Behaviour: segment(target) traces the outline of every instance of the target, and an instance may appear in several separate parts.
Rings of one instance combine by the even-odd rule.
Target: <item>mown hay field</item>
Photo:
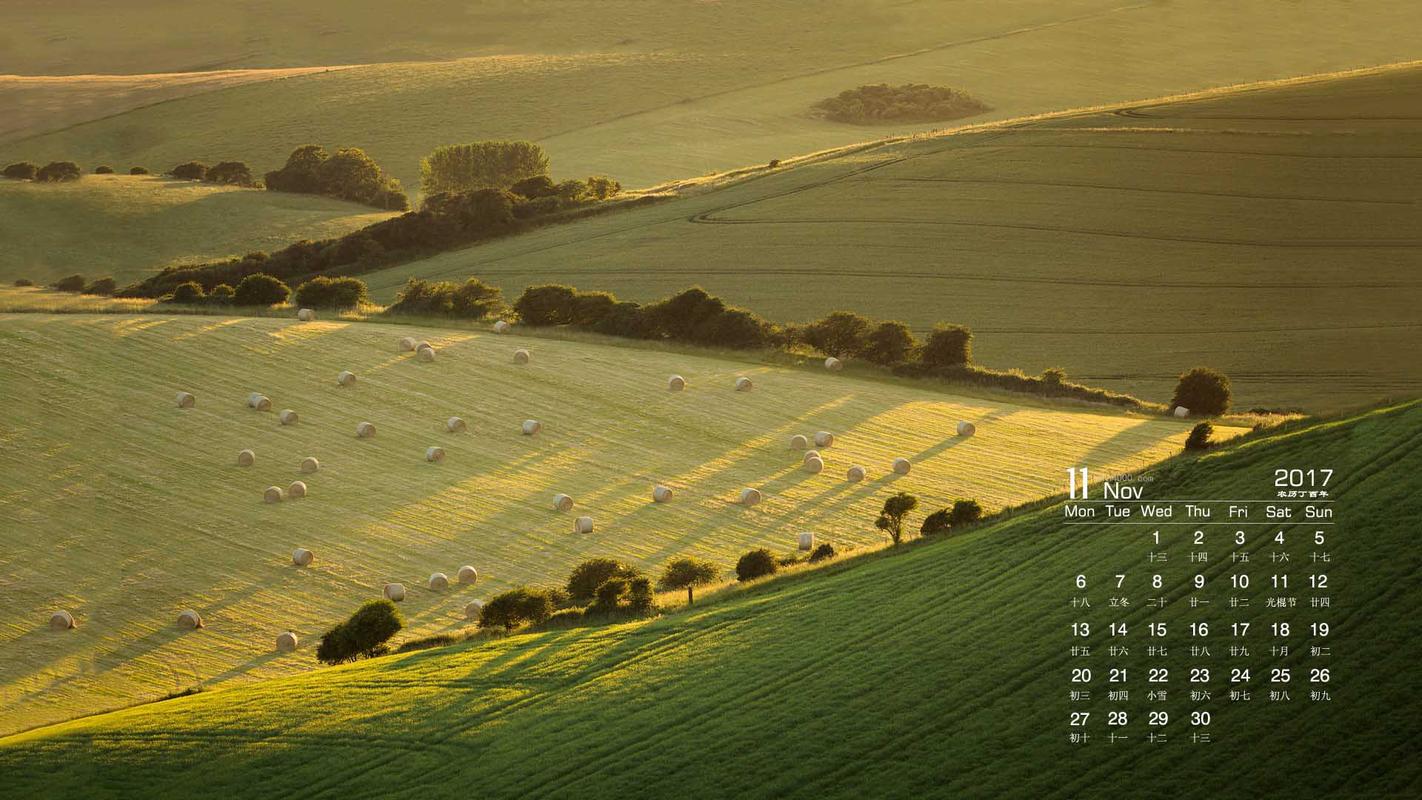
[[[1105,470],[1131,470],[1179,451],[1190,421],[947,393],[925,386],[716,356],[387,324],[155,315],[12,314],[0,317],[0,485],[0,583],[4,588],[0,617],[0,730],[11,731],[188,689],[315,667],[311,646],[319,634],[392,581],[406,584],[410,636],[460,630],[465,603],[522,583],[559,584],[579,559],[608,554],[653,570],[676,555],[697,555],[731,569],[740,553],[758,545],[789,553],[802,530],[846,548],[884,541],[872,523],[886,495],[909,490],[933,509],[970,496],[992,510],[1054,491],[1066,466],[1088,462]],[[804,473],[789,438],[834,431],[822,474]],[[474,565],[483,576],[476,586],[429,592],[427,577]],[[304,499],[265,505],[262,490],[301,479],[310,490]],[[438,352],[433,364],[397,350],[404,335],[429,340]],[[57,636],[45,626],[55,608],[74,613],[79,629]],[[293,655],[274,653],[274,636],[290,628],[308,645]],[[176,614],[195,608],[208,624],[199,634],[176,629]],[[759,488],[766,499],[751,509],[733,503],[743,486]],[[672,503],[652,504],[651,490],[658,482],[675,490]],[[889,463],[900,455],[914,462],[909,476],[893,476]],[[290,565],[297,546],[316,554],[310,569]],[[251,391],[271,398],[269,413],[245,407]],[[848,483],[845,470],[856,462],[868,468],[864,483]],[[576,499],[572,514],[552,509],[559,491]],[[592,534],[573,535],[577,515],[594,517]],[[953,436],[959,419],[978,424],[972,439]],[[520,435],[525,418],[543,423],[539,436]],[[197,396],[192,410],[176,407],[178,390]],[[672,373],[686,376],[685,392],[666,390]],[[452,415],[468,422],[465,434],[445,431]],[[321,461],[315,475],[298,471],[308,455]],[[376,425],[374,439],[354,435],[363,420]],[[300,414],[295,426],[277,423],[283,408]],[[753,378],[753,392],[734,391],[739,375]],[[342,369],[357,374],[354,387],[336,384]],[[444,447],[442,463],[424,460],[430,446]],[[242,449],[254,450],[255,465],[237,466]],[[531,350],[531,364],[512,362],[519,347]]]

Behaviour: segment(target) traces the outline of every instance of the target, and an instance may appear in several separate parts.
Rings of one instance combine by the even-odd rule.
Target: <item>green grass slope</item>
[[[1311,427],[1155,471],[1150,498],[1268,498],[1277,466],[1331,466],[1336,529],[1303,524],[1251,527],[1247,544],[1234,548],[1229,527],[1208,528],[1208,565],[1186,562],[1195,549],[1189,525],[1164,528],[1159,548],[1149,543],[1149,528],[1063,527],[1059,505],[1017,517],[961,537],[745,591],[659,621],[521,636],[481,646],[406,655],[118,712],[0,740],[0,766],[16,796],[273,797],[865,797],[1200,798],[1416,796],[1422,765],[1411,755],[1422,728],[1411,693],[1419,645],[1419,556],[1406,522],[1422,516],[1422,407],[1414,404]],[[1128,683],[1128,742],[1106,741],[1105,627],[1118,619],[1128,624]],[[1332,609],[1308,611],[1309,589],[1294,589],[1300,608],[1266,608],[1268,573],[1284,571],[1304,586],[1306,574],[1329,574]],[[1069,669],[1086,663],[1096,669],[1088,745],[1068,745]],[[1228,699],[1229,623],[1251,618],[1248,659],[1250,702]],[[1188,685],[1187,626],[1209,621],[1209,681]],[[1070,624],[1089,614],[1095,658],[1070,658]],[[1103,602],[1113,575],[1125,571],[1134,608],[1112,615]],[[1173,633],[1167,658],[1145,656],[1149,622],[1165,622]],[[1291,668],[1293,700],[1268,702],[1269,667]],[[1097,609],[1074,612],[1068,603],[1076,573],[1089,575]],[[1146,667],[1169,666],[1168,700],[1147,701]],[[1166,743],[1147,743],[1146,710],[1167,710]],[[1164,577],[1165,609],[1147,607],[1151,572]],[[1333,625],[1328,640],[1311,640],[1307,624],[1322,619]],[[1308,684],[1305,675],[1315,665],[1332,669],[1329,685]],[[1230,574],[1252,572],[1252,590],[1229,589]],[[1190,727],[1190,711],[1212,711],[1210,728]],[[1268,625],[1291,621],[1292,635],[1274,641]],[[1333,553],[1326,569],[1306,561],[1317,548]],[[1275,549],[1295,555],[1289,567],[1269,566]],[[1226,606],[1230,594],[1254,600],[1248,612]],[[1170,551],[1168,565],[1147,565],[1146,552]],[[1310,701],[1309,689],[1329,688],[1332,701]],[[1309,655],[1311,643],[1332,646],[1330,656]],[[1315,529],[1332,537],[1322,549],[1311,544]],[[1213,605],[1190,609],[1190,595],[1211,598]],[[1288,656],[1268,655],[1280,640],[1291,645]],[[1205,590],[1190,588],[1196,571],[1208,577]],[[1247,569],[1225,553],[1251,553]],[[1201,729],[1213,734],[1209,744],[1190,740]],[[1189,689],[1210,691],[1210,700],[1192,699]]]
[[[1083,458],[1116,470],[1136,468],[1179,450],[1190,422],[935,391],[930,387],[722,357],[455,330],[335,321],[166,316],[0,315],[0,520],[0,709],[0,733],[64,719],[188,688],[315,667],[311,649],[287,656],[273,652],[274,636],[290,628],[309,642],[391,581],[406,583],[412,636],[462,629],[464,604],[518,584],[560,582],[575,562],[594,555],[613,555],[652,569],[683,553],[709,558],[729,569],[752,546],[791,551],[799,531],[814,530],[842,545],[870,545],[883,539],[872,523],[886,493],[907,489],[937,508],[966,495],[996,509],[1050,493],[1063,468]],[[801,453],[786,449],[791,434],[837,434],[818,476],[800,470]],[[437,593],[424,588],[431,572],[454,574],[463,563],[480,569],[480,584]],[[555,492],[569,493],[598,526],[593,534],[572,535],[573,517],[551,508]],[[306,499],[266,506],[262,490],[301,478],[310,486]],[[440,350],[436,364],[418,363],[396,345],[407,334],[429,339]],[[52,635],[45,626],[54,608],[69,608],[81,621],[73,636]],[[210,626],[198,636],[184,635],[173,623],[182,608],[197,608]],[[289,554],[298,545],[316,552],[315,568],[294,569]],[[732,502],[748,486],[761,488],[766,500],[752,509]],[[271,414],[244,408],[251,390],[272,398]],[[183,412],[173,402],[178,389],[196,393],[198,407]],[[656,482],[677,492],[670,505],[649,502]],[[896,477],[889,466],[898,455],[914,460],[912,474]],[[857,462],[869,470],[864,483],[846,483],[845,470]],[[353,432],[361,420],[377,425],[377,438],[358,441]],[[449,434],[443,425],[454,414],[467,420],[469,433]],[[335,375],[349,368],[360,377],[356,387],[338,388]],[[977,437],[954,437],[960,418],[978,423]],[[280,408],[298,411],[300,423],[283,428],[275,417]],[[744,373],[757,383],[754,392],[735,393],[733,380]],[[537,438],[518,433],[528,417],[546,426]],[[690,381],[684,393],[666,391],[673,372]],[[428,446],[445,447],[444,463],[425,463]],[[319,474],[298,473],[305,456],[321,460]],[[255,467],[237,467],[237,452],[255,449]],[[512,352],[530,347],[532,364],[514,365]]]
[[[362,206],[315,196],[258,191],[149,176],[87,175],[77,182],[50,185],[0,179],[0,282],[28,278],[43,286],[62,276],[80,273],[91,279],[109,274],[123,286],[170,264],[199,262],[262,250],[277,249],[298,240],[338,236],[391,215]]]
[[[1059,365],[1078,379],[1167,402],[1177,373],[1202,363],[1232,374],[1238,403],[1336,408],[1388,395],[1422,392],[1421,245],[1417,226],[1422,138],[1414,109],[1422,103],[1422,69],[1412,68],[1209,95],[1190,101],[1063,118],[867,148],[741,181],[677,201],[457,251],[368,276],[375,296],[390,299],[408,277],[482,276],[513,294],[534,283],[557,281],[646,301],[696,284],[777,320],[810,320],[838,307],[905,321],[922,332],[938,320],[969,324],[976,332],[979,361],[1033,372]]]
[[[14,37],[38,51],[16,60],[41,72],[189,70],[219,66],[276,67],[363,64],[357,68],[223,89],[75,124],[71,114],[56,114],[51,133],[6,142],[5,157],[70,158],[85,164],[134,160],[166,166],[190,159],[243,159],[270,170],[300,144],[359,145],[413,189],[419,159],[438,145],[477,139],[532,138],[546,146],[560,177],[607,172],[633,187],[753,164],[876,137],[860,126],[829,123],[808,113],[812,103],[863,83],[928,82],[964,89],[994,108],[988,120],[1229,84],[1392,62],[1417,56],[1413,36],[1422,14],[1409,0],[1376,0],[1340,15],[1332,0],[1298,0],[1282,23],[1275,2],[1256,0],[1183,4],[1121,0],[1030,0],[1008,4],[989,0],[819,0],[789,4],[623,0],[457,3],[446,0],[409,4],[398,33],[390,30],[382,3],[311,3],[288,7],[208,2],[100,12],[84,2],[83,25],[48,7],[35,34]],[[26,30],[8,8],[0,14],[0,30]],[[904,125],[885,132],[923,131],[935,125]],[[208,16],[201,25],[183,24],[186,16]]]

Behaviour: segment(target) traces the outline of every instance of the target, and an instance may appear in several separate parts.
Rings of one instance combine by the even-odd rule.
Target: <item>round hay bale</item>
[[[389,583],[384,585],[383,594],[385,598],[395,602],[400,602],[405,599],[406,591],[402,583]]]
[[[177,624],[179,628],[188,629],[199,629],[204,627],[204,623],[199,613],[191,609],[181,611],[177,618]]]
[[[745,488],[740,492],[739,501],[741,505],[749,507],[754,506],[761,502],[762,498],[762,494],[759,490],[752,488]]]
[[[911,464],[908,459],[900,457],[894,459],[892,463],[892,468],[894,472],[901,475],[905,475],[909,473],[911,469]]]
[[[192,408],[195,404],[195,396],[189,392],[179,391],[176,396],[176,404],[178,408]]]
[[[442,462],[445,456],[445,452],[442,447],[432,446],[427,448],[425,455],[426,462],[437,463]]]
[[[580,534],[591,533],[594,527],[592,517],[588,516],[581,516],[575,519],[574,526],[574,534]]]
[[[64,610],[59,610],[52,613],[48,626],[53,630],[70,630],[76,628],[77,624],[71,614]]]
[[[976,427],[973,423],[965,421],[961,421],[957,423],[956,432],[959,437],[971,437],[975,435],[976,431]]]
[[[806,450],[802,458],[802,462],[806,462],[812,459],[820,459],[821,457],[820,453],[815,450]]]
[[[843,363],[840,359],[833,357],[827,357],[824,362],[824,365],[827,370],[834,371],[840,371],[843,367]]]
[[[457,416],[452,416],[446,422],[446,431],[453,433],[461,433],[467,431],[467,426],[464,420]]]
[[[352,372],[348,370],[342,370],[337,377],[338,385],[344,387],[352,386],[356,383],[357,379],[356,375]]]
[[[807,472],[813,474],[817,474],[823,471],[824,467],[824,461],[818,457],[814,457],[805,460],[802,465],[802,469]]]
[[[553,506],[556,511],[565,512],[572,510],[575,503],[573,498],[566,494],[558,493],[553,496]]]
[[[403,337],[399,343],[399,352],[411,352],[416,349],[417,343],[413,337]]]
[[[286,491],[289,498],[303,498],[307,496],[307,485],[302,481],[298,480],[291,483]]]
[[[466,619],[477,619],[481,616],[484,605],[484,601],[476,599],[469,602],[465,607],[465,613]]]
[[[361,422],[356,427],[356,434],[358,438],[373,438],[376,434],[376,428],[371,422]]]
[[[314,556],[312,552],[303,548],[297,548],[293,550],[292,557],[293,564],[298,567],[307,567],[313,562]]]
[[[249,407],[259,411],[269,411],[271,407],[271,401],[266,396],[256,392],[249,393],[248,402]]]
[[[465,565],[460,567],[457,574],[458,579],[461,584],[473,584],[477,582],[478,578],[478,570],[471,565]]]
[[[796,434],[791,437],[789,441],[789,449],[796,450],[804,450],[808,449],[809,445],[808,439],[804,435]]]
[[[541,423],[535,420],[530,419],[524,421],[522,424],[522,434],[526,436],[532,436],[538,434],[541,430]]]
[[[847,469],[846,477],[847,481],[854,483],[860,482],[864,480],[866,476],[865,469],[861,466],[857,465],[853,465]]]
[[[449,582],[447,575],[441,572],[434,572],[429,576],[428,585],[431,590],[443,590],[448,588]]]
[[[1190,412],[1189,409],[1183,406],[1176,406],[1174,409],[1174,416],[1178,418],[1183,418],[1188,417]]]
[[[280,652],[294,652],[299,647],[299,640],[297,636],[294,632],[288,631],[280,634],[276,637],[276,649]]]
[[[515,364],[524,365],[529,363],[531,357],[529,350],[520,348],[514,351],[513,356],[513,360]]]
[[[279,421],[282,426],[291,425],[297,423],[299,419],[299,415],[294,410],[288,409],[284,409],[279,414]]]
[[[653,491],[653,501],[656,503],[665,503],[670,502],[673,496],[673,492],[669,487],[662,485],[655,485]]]
[[[264,502],[269,503],[277,503],[282,501],[285,497],[284,492],[280,487],[274,486],[268,486],[264,492]]]
[[[835,440],[834,436],[831,432],[825,431],[819,431],[814,434],[814,444],[818,447],[823,448],[827,448],[832,446]]]
[[[319,460],[314,457],[307,457],[301,462],[300,469],[301,473],[314,473],[320,470],[320,465]]]
[[[745,392],[753,390],[753,382],[748,377],[740,376],[735,380],[735,390],[739,392]]]
[[[253,450],[249,449],[244,449],[239,452],[237,458],[237,464],[242,467],[252,466],[255,462],[255,454]]]
[[[800,532],[797,537],[798,549],[802,551],[809,551],[814,548],[815,540],[815,534],[812,532]]]
[[[493,331],[497,334],[504,334],[508,333],[511,327],[509,323],[503,320],[497,320],[493,326]]]
[[[686,381],[681,375],[673,375],[668,378],[667,386],[669,391],[676,392],[683,391],[686,387]]]
[[[307,308],[300,308],[297,314],[298,321],[307,322],[314,321],[316,318],[316,313],[313,309]]]
[[[435,350],[427,344],[420,347],[416,352],[416,356],[419,361],[428,363],[435,361]]]

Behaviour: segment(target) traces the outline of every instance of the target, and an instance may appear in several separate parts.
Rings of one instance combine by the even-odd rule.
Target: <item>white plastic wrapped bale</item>
[[[1188,417],[1190,413],[1189,409],[1183,406],[1176,406],[1174,409],[1174,416],[1178,418],[1184,418]]]
[[[522,424],[522,434],[526,436],[533,436],[537,434],[541,431],[541,423],[536,420],[529,419],[524,421]]]
[[[269,411],[271,407],[271,402],[269,398],[257,392],[253,392],[249,394],[247,402],[249,407],[259,411]]]
[[[353,386],[357,381],[356,374],[348,370],[344,370],[339,372],[337,377],[338,385],[345,387]]]
[[[511,326],[507,321],[499,320],[493,324],[493,331],[498,334],[507,334],[510,330]]]
[[[839,372],[843,367],[843,363],[840,359],[833,357],[829,357],[824,360],[824,365],[827,370]]]
[[[399,583],[389,583],[384,586],[383,593],[385,598],[395,602],[399,602],[404,600],[406,595],[405,587]]]
[[[739,392],[747,392],[753,390],[753,384],[752,380],[744,376],[739,376],[735,382],[735,390]]]
[[[578,534],[592,533],[594,527],[592,517],[588,516],[580,516],[575,520],[574,527],[574,532]]]
[[[812,532],[800,532],[797,538],[798,549],[802,551],[808,551],[814,548],[815,540],[815,534]]]
[[[316,312],[310,308],[301,308],[298,312],[297,317],[299,321],[306,322],[314,321],[316,318]]]
[[[195,405],[195,396],[189,392],[179,391],[176,396],[176,404],[178,408],[193,408]]]

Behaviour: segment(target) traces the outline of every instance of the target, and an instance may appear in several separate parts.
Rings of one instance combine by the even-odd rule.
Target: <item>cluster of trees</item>
[[[877,124],[887,122],[927,122],[954,119],[989,111],[989,106],[961,91],[946,87],[910,83],[894,86],[882,84],[862,85],[816,103],[811,107],[825,118],[833,121],[854,124]]]
[[[82,174],[79,166],[71,161],[55,161],[40,167],[30,162],[19,162],[10,164],[0,171],[0,176],[10,179],[19,180],[31,180],[37,182],[64,182],[78,180]]]
[[[573,569],[565,587],[535,587],[521,586],[493,597],[483,608],[479,621],[481,628],[502,628],[507,632],[526,624],[540,624],[556,618],[572,620],[590,615],[611,616],[643,616],[653,611],[656,606],[651,580],[634,567],[616,559],[599,557],[585,560]]]
[[[527,141],[480,141],[471,143],[441,146],[423,159],[420,164],[422,193],[429,197],[439,194],[458,194],[483,189],[507,190],[531,202],[531,207],[545,211],[555,209],[559,204],[587,200],[605,200],[621,192],[621,183],[605,176],[591,176],[584,180],[566,180],[556,184],[549,176],[549,159],[541,146]]]
[[[247,163],[236,161],[226,161],[210,166],[198,161],[190,161],[174,166],[167,174],[175,179],[200,181],[217,184],[252,188],[258,186]]]
[[[404,621],[394,603],[388,600],[380,600],[367,603],[360,608],[347,620],[337,625],[322,636],[316,654],[319,661],[329,664],[337,664],[382,655],[389,652],[386,642],[404,627]]]
[[[956,500],[951,507],[940,509],[927,515],[920,526],[920,533],[925,536],[946,534],[953,530],[979,521],[983,513],[982,507],[975,499]],[[918,497],[907,493],[899,492],[886,499],[875,523],[875,527],[889,535],[894,545],[901,544],[908,515],[919,507]]]
[[[191,281],[176,286],[170,294],[164,297],[165,302],[189,305],[201,305],[270,306],[286,302],[290,295],[290,289],[285,283],[272,276],[258,273],[243,278],[235,288],[226,284],[220,284],[207,291],[199,282]],[[365,286],[361,283],[360,288],[363,294]]]
[[[920,343],[904,323],[896,321],[875,321],[850,311],[836,311],[819,320],[792,331],[793,337],[826,355],[841,358],[859,358],[879,365],[890,366],[916,361],[930,368],[962,366],[971,362],[972,332],[964,326],[943,324],[937,325],[925,341]]]
[[[115,279],[105,276],[89,282],[81,275],[75,274],[59,279],[49,287],[57,291],[98,296],[110,296],[114,294],[117,288]],[[17,286],[23,285],[27,286],[34,285],[32,281],[22,279],[15,282]]]
[[[266,173],[264,181],[267,190],[322,195],[389,210],[406,210],[410,208],[409,199],[396,179],[388,176],[377,163],[360,148],[341,148],[332,156],[320,145],[309,144],[297,148],[290,154],[283,168]]]
[[[480,320],[502,315],[507,308],[500,289],[484,283],[477,278],[469,278],[462,285],[451,282],[432,282],[412,277],[398,296],[396,301],[386,310],[390,312],[435,315]]]
[[[564,285],[541,285],[527,288],[512,306],[522,322],[531,326],[565,325],[604,334],[629,338],[679,341],[703,345],[744,349],[764,347],[778,343],[774,326],[751,312],[728,306],[725,302],[696,286],[659,302],[644,305],[618,299],[606,292],[582,292]]]
[[[364,281],[349,277],[330,278],[325,276],[318,276],[299,285],[295,293],[296,304],[301,307],[343,309],[357,308],[369,302],[368,288]]]

